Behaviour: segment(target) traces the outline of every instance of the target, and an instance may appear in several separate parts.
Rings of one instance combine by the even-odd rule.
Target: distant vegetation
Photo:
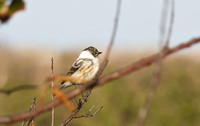
[[[185,56],[171,56],[163,60],[163,66],[161,82],[156,92],[146,123],[147,126],[196,126],[200,125],[200,108],[199,110],[200,102],[200,76],[199,62]],[[137,118],[138,110],[144,102],[145,96],[148,90],[150,81],[152,77],[152,65],[151,67],[147,67],[112,82],[100,88],[94,89],[87,102],[83,107],[79,114],[87,112],[94,104],[94,111],[103,105],[105,107],[98,114],[90,119],[81,118],[78,122],[74,120],[68,125],[83,126],[123,126],[121,125],[129,126],[133,125]],[[76,58],[76,52],[72,53],[49,53],[29,51],[24,52],[4,50],[0,54],[1,63],[0,68],[0,88],[7,89],[19,85],[27,85],[31,84],[36,85],[42,85],[45,77],[51,75],[50,66],[50,60],[53,55],[54,59],[54,66],[55,74],[64,74],[68,70],[72,63]],[[9,95],[0,94],[0,115],[9,115],[21,112],[28,111],[30,103],[34,97],[39,97],[40,93],[40,89],[28,90],[16,92]],[[113,55],[104,74],[111,72],[141,58],[152,54],[148,53],[145,54],[133,53],[126,58],[126,52],[121,53],[119,51],[117,56],[122,55],[120,59]],[[66,119],[70,113],[62,104],[61,106],[57,107],[55,113],[55,125],[60,125],[62,121]],[[51,121],[51,115],[50,111],[46,113],[36,117],[34,121],[36,126],[50,125]],[[45,101],[46,102],[51,101],[51,95],[50,91],[47,91]],[[22,123],[17,123],[12,126],[19,125]]]

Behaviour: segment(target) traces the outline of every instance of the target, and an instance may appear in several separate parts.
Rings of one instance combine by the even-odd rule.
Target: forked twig
[[[91,112],[94,107],[93,105],[90,110],[86,113],[82,115],[78,115],[78,116],[75,114],[70,116],[70,117],[65,120],[66,121],[62,123],[61,126],[66,126],[72,119],[83,118],[83,117],[88,118],[95,116],[99,111],[100,113],[100,110],[104,107],[102,106],[96,111],[92,114],[91,113]]]
[[[104,107],[102,106],[96,111],[92,114],[91,113],[91,112],[94,107],[93,105],[90,110],[85,114],[77,116],[72,117],[75,119],[78,118],[86,117],[87,118],[95,116],[99,111],[100,113],[100,110]]]
[[[64,121],[63,122],[61,125],[61,126],[65,126],[66,125],[71,121],[80,110],[84,104],[86,101],[87,103],[87,100],[92,91],[93,88],[90,88],[86,94],[87,95],[84,95],[81,99],[80,97],[78,103],[77,101],[77,106],[74,112]]]

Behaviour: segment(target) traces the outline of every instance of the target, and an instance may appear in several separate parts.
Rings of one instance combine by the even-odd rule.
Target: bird
[[[88,82],[88,81],[92,80],[95,76],[99,69],[99,55],[103,52],[98,51],[95,47],[91,46],[89,46],[82,51],[79,56],[76,60],[72,65],[72,66],[69,71],[68,71],[66,75],[71,77],[78,78],[78,81],[74,82],[69,81],[65,81],[61,82],[61,89],[69,87],[73,85],[82,85],[83,81],[82,83],[81,80],[84,80]]]

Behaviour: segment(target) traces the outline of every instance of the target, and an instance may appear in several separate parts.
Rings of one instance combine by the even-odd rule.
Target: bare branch
[[[108,60],[108,58],[109,58],[112,46],[113,46],[117,31],[119,19],[121,7],[121,0],[118,0],[117,4],[117,8],[116,13],[114,27],[112,33],[111,39],[109,45],[107,49],[107,53],[104,59],[105,60],[103,61]]]
[[[34,98],[31,104],[30,105],[28,113],[29,112],[30,112],[35,109],[36,105],[36,97],[34,97]],[[26,119],[24,120],[23,121],[21,126],[24,126],[26,124],[27,120]],[[31,122],[33,120],[33,116],[29,121],[28,123],[27,126],[29,126],[29,122]]]
[[[94,107],[93,105],[91,108],[86,114],[78,116],[74,116],[73,118],[79,118],[86,117],[87,118],[95,116],[103,107],[102,105],[97,111],[92,114],[91,113],[91,112]]]
[[[104,72],[103,71],[107,65],[109,56],[110,56],[110,54],[112,47],[113,46],[117,31],[119,19],[121,7],[121,0],[118,0],[117,5],[116,13],[115,17],[113,30],[112,33],[111,39],[106,52],[104,59],[100,68],[97,74],[96,73],[96,77],[92,80],[94,81],[89,82],[88,85],[89,86],[93,86],[97,83],[94,83],[99,79],[100,75]]]
[[[163,60],[158,57],[158,59],[156,59],[155,66],[152,79],[150,83],[150,88],[148,93],[147,94],[144,105],[140,108],[138,116],[138,120],[136,125],[139,126],[143,126],[145,121],[147,117],[147,114],[149,110],[151,104],[154,97],[155,92],[158,87],[160,81],[161,75],[161,70],[162,66],[161,61]],[[165,23],[160,23],[164,26],[161,26],[160,35],[160,40],[159,45],[161,45],[163,46],[161,51],[160,51],[159,55],[162,55],[163,51],[168,50],[169,41],[171,36],[172,29],[173,23],[174,13],[174,9],[172,6],[171,13],[171,21],[170,23],[168,37],[164,44],[162,44],[164,39]],[[167,14],[166,14],[168,11],[168,0],[165,0],[164,6],[163,9],[165,13],[163,13],[161,22],[165,22],[167,21],[162,21],[167,19]],[[173,5],[173,2],[172,3]]]
[[[104,76],[98,83],[97,86],[100,86],[107,82],[111,81],[123,76],[140,69],[146,66],[150,65],[155,62],[158,57],[160,58],[158,59],[164,58],[169,55],[179,51],[181,50],[189,47],[200,42],[200,37],[196,38],[195,38],[185,43],[183,43],[179,45],[172,48],[167,49],[169,50],[164,50],[162,54],[163,55],[159,55],[159,53],[140,60],[136,62],[118,70],[117,70],[114,72]]]
[[[52,109],[52,115],[51,126],[54,126],[55,114],[55,110],[53,106]],[[52,78],[54,76],[54,72],[53,67],[54,69],[53,62],[54,64],[53,60],[53,56],[51,59],[51,70]],[[54,101],[54,94],[53,93],[54,83],[52,80],[51,84],[52,96],[52,101]]]
[[[168,8],[169,4],[169,0],[164,0],[162,13],[161,16],[160,31],[160,38],[159,43],[160,41],[159,46],[159,48],[161,48],[165,45],[164,44],[165,39],[164,41],[165,37],[165,30],[167,19]]]
[[[150,88],[148,93],[147,94],[144,105],[140,108],[138,116],[138,120],[136,126],[143,126],[146,119],[147,115],[148,112],[152,101],[154,96],[155,92],[156,89],[159,84],[161,75],[161,61],[160,59],[156,59],[158,60],[156,61],[153,75],[152,79],[150,83]]]
[[[8,95],[9,95],[14,92],[18,91],[27,90],[31,90],[39,88],[36,86],[38,85],[20,85],[22,86],[17,86],[10,89],[0,89],[0,93],[4,93]]]
[[[82,100],[80,97],[78,103],[77,102],[77,106],[74,112],[64,121],[63,122],[61,125],[61,126],[65,126],[66,125],[73,119],[74,119],[75,115],[79,112],[82,107],[87,100],[90,94],[91,94],[92,88],[90,88],[87,93],[87,94],[82,97]]]
[[[170,18],[170,24],[168,32],[168,36],[166,42],[166,44],[164,48],[167,47],[168,48],[171,37],[173,27],[174,21],[174,15],[175,11],[174,13],[175,7],[175,0],[171,0],[171,18],[170,16],[171,20]]]

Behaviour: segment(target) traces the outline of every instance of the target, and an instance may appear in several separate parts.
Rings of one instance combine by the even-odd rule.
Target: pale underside
[[[70,70],[67,74],[67,75],[71,75],[72,77],[76,78],[76,81],[74,82],[69,81],[65,82],[60,83],[65,87],[68,87],[74,85],[79,85],[83,83],[83,81],[86,82],[92,80],[95,76],[99,68],[99,61],[97,57],[96,58],[91,55],[88,51],[83,51],[85,52],[82,52],[78,58],[73,64]]]

